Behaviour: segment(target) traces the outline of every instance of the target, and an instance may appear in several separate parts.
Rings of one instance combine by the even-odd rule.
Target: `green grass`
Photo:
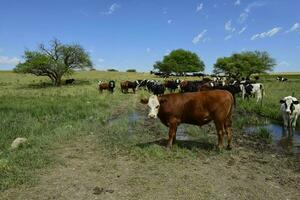
[[[267,128],[262,128],[264,127],[260,128],[255,132],[255,134],[258,138],[263,140],[267,143],[271,143],[272,141],[272,136],[270,132]]]
[[[166,151],[165,147],[159,144],[159,140],[167,137],[167,129],[159,121],[147,124],[142,119],[132,122],[127,117],[134,111],[140,97],[147,97],[149,93],[140,91],[135,95],[121,93],[119,87],[120,81],[141,79],[154,77],[145,73],[94,72],[77,73],[73,76],[76,80],[76,84],[57,88],[51,86],[47,78],[16,74],[11,72],[0,72],[0,153],[0,191],[21,184],[33,183],[36,179],[35,170],[51,166],[55,161],[55,156],[50,154],[49,149],[54,148],[58,144],[68,143],[73,137],[85,135],[92,133],[97,135],[99,139],[99,146],[103,145],[112,155],[127,154],[137,159],[153,159],[167,162],[174,159],[194,159],[202,149],[207,153],[213,152],[210,146],[201,146],[203,144],[215,144],[215,137],[199,128],[194,126],[188,126],[187,132],[198,139],[200,148],[193,148],[193,144],[187,143],[176,143],[171,151]],[[300,95],[300,86],[298,78],[293,76],[292,80],[286,83],[279,83],[271,81],[270,77],[262,77],[266,88],[266,96],[262,107],[253,100],[247,101],[238,100],[238,109],[259,114],[275,119],[280,119],[279,106],[279,101],[281,97],[289,95],[293,92]],[[106,92],[99,94],[97,90],[97,80],[115,80],[117,84],[116,92],[112,95]],[[17,137],[28,137],[28,143],[16,151],[9,151],[10,144]],[[249,123],[247,116],[237,118],[234,122],[236,128],[242,128],[245,123]],[[106,121],[112,118],[117,118],[110,124]],[[254,116],[251,122],[258,122]]]
[[[243,101],[239,98],[237,104],[239,109],[241,109],[251,113],[255,113],[259,115],[279,121],[282,121],[282,117],[279,111],[280,105],[279,101],[284,97],[294,94],[296,98],[300,99],[300,74],[290,74],[283,76],[288,78],[288,82],[280,82],[276,81],[276,75],[270,76],[263,76],[259,82],[263,83],[265,88],[265,92],[266,94],[263,98],[263,102],[262,106],[258,103],[256,103],[256,99],[252,99]],[[300,119],[298,119],[297,126],[300,127]]]

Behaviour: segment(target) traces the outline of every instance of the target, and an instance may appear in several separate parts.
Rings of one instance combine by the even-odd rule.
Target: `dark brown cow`
[[[148,105],[150,109],[148,116],[150,118],[159,118],[163,124],[169,127],[169,134],[168,147],[172,146],[173,141],[176,136],[177,126],[182,123],[192,124],[200,126],[213,121],[215,124],[218,136],[218,147],[219,149],[223,148],[223,138],[225,133],[227,134],[228,144],[227,148],[231,149],[232,131],[232,113],[234,102],[233,96],[230,92],[223,90],[213,90],[209,91],[205,91],[189,93],[179,93],[167,94],[160,97],[153,95],[148,99],[141,100],[141,102]]]
[[[120,83],[122,93],[128,93],[128,89],[132,89],[133,93],[135,93],[135,91],[138,85],[137,81],[132,82],[130,81],[124,81]]]

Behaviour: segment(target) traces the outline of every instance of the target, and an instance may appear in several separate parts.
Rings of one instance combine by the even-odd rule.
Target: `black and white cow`
[[[263,97],[265,93],[263,84],[259,83],[244,83],[246,84],[242,84],[241,83],[240,88],[242,92],[242,97],[244,100],[246,96],[247,98],[252,95],[255,95],[257,99],[257,102],[259,102]]]
[[[300,113],[300,105],[298,100],[297,99],[297,98],[291,96],[287,96],[280,100],[281,105],[280,110],[281,111],[284,122],[284,127],[287,128],[293,128],[293,130],[296,126],[296,122],[298,117]]]
[[[286,82],[288,79],[281,76],[277,76],[276,80],[278,80],[280,82]]]

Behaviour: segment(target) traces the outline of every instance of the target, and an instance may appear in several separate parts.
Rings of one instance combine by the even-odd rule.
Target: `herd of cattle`
[[[148,116],[150,118],[159,118],[163,124],[169,127],[169,134],[168,147],[172,146],[173,141],[176,137],[176,131],[179,124],[184,123],[196,125],[203,125],[213,121],[217,130],[218,140],[218,149],[223,148],[223,140],[225,133],[227,136],[227,148],[231,149],[232,131],[232,111],[235,105],[235,95],[240,94],[243,99],[251,97],[256,97],[258,102],[263,100],[264,93],[265,93],[263,84],[255,82],[260,78],[255,78],[255,80],[244,79],[240,80],[233,80],[229,81],[224,78],[216,77],[211,78],[204,78],[200,80],[189,81],[176,79],[174,80],[165,80],[163,83],[156,80],[147,80],[125,81],[120,83],[121,93],[128,93],[130,89],[134,93],[138,90],[143,89],[148,91],[153,94],[149,99],[142,99],[141,102],[148,105],[150,109]],[[283,119],[285,128],[295,128],[297,119],[300,113],[300,103],[295,97],[289,96],[280,100],[281,105],[280,109]],[[113,93],[116,85],[114,80],[107,82],[98,81],[98,85],[99,91],[107,90]],[[277,81],[284,82],[288,79],[281,77],[277,77]],[[169,90],[169,94],[165,94],[166,90]]]
[[[212,78],[214,79],[207,78],[203,78],[203,80],[197,80],[191,81],[175,79],[177,80],[166,80],[163,82],[156,80],[149,80],[123,81],[120,83],[121,93],[128,93],[130,89],[134,94],[137,90],[142,89],[146,90],[155,95],[160,96],[164,94],[167,90],[172,93],[177,91],[182,93],[191,92],[205,91],[210,90],[227,90],[232,94],[234,98],[236,94],[240,93],[243,99],[251,97],[257,97],[257,102],[263,98],[264,92],[264,88],[263,84],[248,80],[244,80],[240,81],[235,80],[230,82],[220,78]],[[114,80],[107,82],[98,81],[98,85],[99,91],[107,90],[113,93],[116,85]]]

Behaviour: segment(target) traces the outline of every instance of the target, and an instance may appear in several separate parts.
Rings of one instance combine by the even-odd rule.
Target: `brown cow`
[[[128,89],[132,89],[133,93],[135,93],[135,91],[138,85],[138,82],[136,81],[133,82],[129,81],[124,81],[120,83],[121,88],[121,92],[124,93],[128,93]]]
[[[205,91],[189,93],[176,93],[163,95],[158,97],[153,95],[148,99],[141,100],[141,102],[148,105],[150,109],[148,116],[150,118],[159,118],[163,124],[169,127],[169,132],[168,147],[172,146],[173,141],[176,137],[177,126],[182,123],[192,124],[200,126],[209,123],[210,121],[214,121],[218,136],[218,147],[219,149],[223,148],[223,138],[225,133],[227,134],[228,144],[227,148],[231,149],[232,131],[232,113],[234,102],[233,96],[230,92],[223,90],[213,90],[211,91]]]

